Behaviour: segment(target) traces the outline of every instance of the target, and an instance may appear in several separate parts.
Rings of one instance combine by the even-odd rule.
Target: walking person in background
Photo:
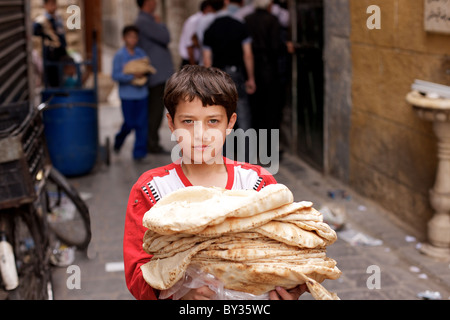
[[[196,32],[198,23],[201,18],[202,17],[213,11],[209,0],[201,1],[200,10],[196,13],[190,16],[185,22],[183,26],[180,38],[179,45],[179,53],[182,59],[181,67],[188,64],[194,65],[195,64],[199,64],[201,60],[201,50],[199,41]]]
[[[243,8],[244,4],[244,0],[228,0],[229,2],[228,6],[227,7],[228,12],[235,18],[242,22],[244,22],[244,20],[240,15],[240,13]]]
[[[209,3],[211,7],[211,11],[201,16],[198,21],[197,24],[196,30],[197,40],[203,54],[203,40],[205,31],[206,31],[215,19],[218,12],[223,9],[224,5],[224,0],[209,0]],[[200,64],[203,65],[203,61],[200,61]]]
[[[159,129],[161,125],[164,112],[163,96],[166,82],[174,72],[174,67],[170,51],[168,47],[171,39],[168,28],[160,21],[160,17],[155,13],[157,6],[157,0],[136,0],[140,10],[135,25],[140,29],[139,45],[146,53],[149,57],[152,65],[156,68],[157,72],[149,77],[148,122],[148,152],[157,154],[160,153],[167,153],[160,144]]]
[[[67,47],[64,25],[62,18],[56,13],[58,6],[56,0],[44,0],[45,13],[37,17],[33,25],[33,35],[42,37],[43,41],[43,58],[44,62],[55,63],[60,62],[63,57],[67,56],[66,45]],[[44,75],[46,80],[45,84],[51,87],[57,87],[61,85],[62,80],[60,76],[58,65],[51,65],[49,66],[45,66],[44,71]]]
[[[203,56],[204,66],[208,67],[212,66],[221,69],[230,75],[234,82],[237,88],[239,98],[237,104],[237,129],[241,129],[245,132],[251,128],[251,112],[248,97],[249,94],[253,94],[255,90],[254,70],[253,57],[251,45],[251,39],[244,24],[233,17],[225,5],[225,1],[221,1],[221,9],[217,11],[215,19],[204,34],[203,47]],[[249,143],[245,142],[245,146],[239,145],[234,145],[235,153],[234,157],[227,152],[232,152],[226,147],[225,154],[239,161],[246,161],[254,164],[256,155]],[[236,134],[242,134],[239,130]]]
[[[119,97],[120,95],[124,122],[120,130],[115,137],[114,146],[114,152],[119,152],[127,136],[135,129],[135,142],[133,152],[133,158],[137,161],[142,161],[147,154],[147,134],[148,122],[147,120],[148,88],[146,83],[140,86],[133,84],[133,80],[147,76],[144,74],[124,74],[124,66],[130,61],[146,57],[146,53],[142,49],[137,46],[139,35],[139,30],[134,26],[126,26],[123,30],[123,38],[125,45],[114,55],[112,78],[119,83]]]
[[[214,66],[225,71],[231,76],[237,87],[239,97],[237,109],[239,117],[237,121],[238,127],[245,131],[251,128],[250,110],[248,102],[248,94],[254,94],[255,88],[253,57],[251,45],[251,39],[244,24],[232,17],[222,1],[222,9],[217,12],[215,20],[206,31],[204,35],[203,50],[203,60],[206,67]]]
[[[288,28],[290,23],[290,15],[289,10],[281,6],[280,1],[275,0],[270,7],[269,12],[277,18],[280,24],[284,28]],[[242,20],[248,15],[254,12],[255,9],[254,0],[242,0],[245,2],[240,9],[234,14],[237,19]]]
[[[252,49],[254,57],[256,91],[250,98],[250,102],[252,113],[253,127],[259,132],[260,129],[270,130],[273,129],[280,129],[282,107],[280,100],[281,88],[279,82],[279,57],[282,47],[280,25],[277,18],[270,13],[272,0],[254,0],[255,11],[244,18],[250,35],[252,38]],[[267,150],[271,152],[271,135],[267,134]],[[268,118],[267,114],[272,114]]]

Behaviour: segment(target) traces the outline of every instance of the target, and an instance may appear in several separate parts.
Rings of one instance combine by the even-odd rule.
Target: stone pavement
[[[337,280],[327,280],[323,283],[326,288],[337,293],[342,300],[385,300],[389,299],[404,300],[422,299],[417,295],[428,290],[439,293],[444,300],[450,299],[450,262],[438,261],[421,254],[416,248],[420,244],[419,239],[399,228],[388,216],[386,211],[341,183],[319,173],[296,157],[285,154],[280,166],[279,172],[275,175],[276,179],[290,188],[294,194],[295,201],[309,200],[313,202],[316,209],[320,209],[325,205],[331,208],[339,208],[346,213],[344,229],[359,233],[359,239],[381,240],[382,244],[372,246],[350,243],[343,240],[343,233],[338,232],[338,240],[328,248],[327,255],[335,260],[344,274]],[[112,154],[112,162],[109,167],[100,162],[90,175],[70,179],[71,183],[83,194],[89,196],[86,201],[90,208],[93,234],[91,244],[86,255],[78,251],[74,264],[80,267],[81,289],[69,289],[66,283],[71,281],[72,272],[64,267],[54,268],[53,276],[54,280],[55,300],[85,299],[90,300],[127,300],[134,299],[126,288],[122,266],[122,243],[125,212],[130,189],[141,173],[151,168],[170,163],[170,155],[152,155],[150,165],[136,164],[131,158],[131,150],[134,138],[130,135],[120,155]],[[114,134],[120,128],[122,118],[120,108],[111,103],[99,107],[100,127],[100,144],[104,145],[106,137],[113,138]],[[168,151],[174,144],[171,140],[165,120],[161,132],[164,145]],[[336,190],[345,190],[346,197],[337,196],[333,200],[328,193]],[[310,294],[306,293],[300,299],[311,299]]]

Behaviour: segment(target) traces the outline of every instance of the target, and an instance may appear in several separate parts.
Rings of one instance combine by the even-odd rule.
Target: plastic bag
[[[364,233],[353,229],[348,228],[344,230],[337,233],[339,237],[352,245],[357,246],[379,246],[383,244],[383,241],[379,239],[374,238]]]
[[[178,300],[188,293],[192,289],[199,288],[206,285],[210,289],[216,293],[212,300],[269,300],[269,292],[258,296],[248,293],[225,289],[223,283],[210,274],[207,274],[195,268],[189,267],[186,271],[184,276],[175,285],[168,289],[161,291],[159,298],[162,299],[166,299],[172,296],[172,300]]]
[[[344,226],[345,225],[346,215],[344,207],[341,205],[329,203],[328,203],[324,205],[319,209],[319,211],[323,217],[323,221],[329,225],[333,230],[337,231],[341,230]]]

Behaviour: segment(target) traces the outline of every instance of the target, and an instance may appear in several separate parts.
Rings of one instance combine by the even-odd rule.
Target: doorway
[[[324,63],[323,58],[324,42],[324,38],[323,34],[324,30],[324,15],[323,0],[297,0],[291,2],[296,8],[291,8],[291,12],[294,16],[292,29],[293,41],[296,49],[293,73],[293,91],[296,96],[293,107],[294,111],[293,123],[295,139],[295,144],[294,148],[299,156],[305,161],[322,172],[324,168]]]

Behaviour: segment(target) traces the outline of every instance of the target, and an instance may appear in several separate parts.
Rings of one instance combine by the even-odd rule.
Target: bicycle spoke
[[[49,180],[46,186],[48,208],[47,219],[49,226],[58,238],[64,243],[69,246],[75,246],[80,249],[86,249],[91,239],[90,220],[88,208],[78,194],[62,175],[54,169],[50,173]]]

